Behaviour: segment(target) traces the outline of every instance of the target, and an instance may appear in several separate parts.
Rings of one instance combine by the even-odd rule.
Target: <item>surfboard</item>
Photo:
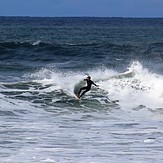
[[[83,81],[79,81],[74,87],[74,90],[73,91],[76,99],[80,100],[79,96],[78,98],[78,93],[81,87],[82,88],[85,84],[86,83],[82,80]]]
[[[78,95],[74,93],[76,99],[79,100],[81,99],[77,96]]]

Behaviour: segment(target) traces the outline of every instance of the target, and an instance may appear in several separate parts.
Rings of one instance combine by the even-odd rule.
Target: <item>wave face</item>
[[[163,89],[163,48],[162,25],[163,19],[140,19],[106,18],[46,18],[0,17],[0,105],[0,142],[2,150],[0,154],[0,162],[43,162],[82,162],[109,162],[129,162],[162,162],[162,147],[162,143]],[[73,92],[76,86],[86,84],[83,80],[87,75],[91,75],[92,79],[99,87],[92,86],[92,89],[86,93],[80,101],[76,100]]]

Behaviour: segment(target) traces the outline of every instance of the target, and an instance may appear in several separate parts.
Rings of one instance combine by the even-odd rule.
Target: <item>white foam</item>
[[[82,72],[62,71],[55,68],[51,69],[47,68],[43,68],[36,72],[32,74],[27,74],[25,77],[34,82],[40,83],[42,86],[51,85],[42,89],[36,89],[31,86],[27,91],[34,92],[38,92],[43,93],[60,90],[69,96],[74,96],[73,93],[74,86],[80,81],[84,79],[86,75],[84,74],[89,74],[92,78],[93,81],[99,85],[99,90],[93,88],[91,92],[94,90],[95,93],[98,91],[102,96],[105,92],[105,97],[106,97],[112,100],[119,100],[119,105],[123,108],[135,108],[143,105],[147,108],[153,108],[151,109],[159,108],[163,108],[163,89],[162,85],[163,81],[163,76],[158,74],[152,73],[147,69],[143,67],[142,63],[134,62],[128,67],[128,71],[121,73],[103,67],[101,68],[97,68],[93,70],[89,70],[86,72]],[[16,91],[22,91],[21,89]],[[3,89],[3,87],[0,88]]]
[[[81,72],[65,72],[54,69],[55,70],[42,69],[34,74],[31,74],[32,77],[36,77],[40,78],[42,77],[45,79],[36,80],[44,85],[49,84],[54,85],[46,90],[46,91],[54,89],[55,90],[60,89],[68,95],[73,97],[73,89],[76,83],[84,79],[86,73],[91,76],[93,81],[99,85],[101,90],[103,90],[107,95],[109,99],[116,100],[120,100],[119,104],[124,108],[132,108],[137,107],[140,105],[144,105],[150,108],[158,108],[163,107],[163,89],[162,85],[163,81],[163,76],[149,72],[148,69],[144,68],[141,63],[136,61],[131,64],[128,68],[128,71],[121,73],[103,67],[88,71],[85,73]]]
[[[35,45],[33,46],[38,45],[41,43],[41,40],[39,40],[35,42],[31,45]]]

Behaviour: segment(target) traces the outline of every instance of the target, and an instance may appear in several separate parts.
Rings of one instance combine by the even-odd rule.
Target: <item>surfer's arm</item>
[[[92,80],[92,84],[96,86],[97,87],[100,85],[96,85]]]
[[[87,79],[87,78],[83,80],[85,81],[89,80]]]

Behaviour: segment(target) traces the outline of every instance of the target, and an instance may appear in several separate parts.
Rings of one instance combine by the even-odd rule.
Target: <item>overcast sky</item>
[[[163,17],[163,0],[0,0],[0,16],[49,16],[53,17],[72,16],[83,16],[104,17]]]

